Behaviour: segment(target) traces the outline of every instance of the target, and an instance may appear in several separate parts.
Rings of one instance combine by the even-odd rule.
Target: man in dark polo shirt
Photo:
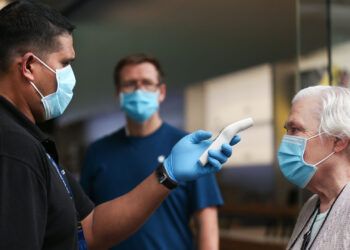
[[[222,164],[232,153],[231,145],[223,144],[222,149],[209,151],[208,165],[201,166],[198,159],[210,144],[210,132],[198,131],[183,138],[173,148],[170,154],[163,164],[132,191],[123,196],[95,207],[69,173],[60,168],[54,142],[49,139],[39,130],[35,124],[58,116],[62,114],[72,98],[75,79],[70,63],[75,57],[72,36],[73,26],[58,12],[45,5],[28,1],[12,2],[0,11],[0,249],[34,249],[60,249],[64,250],[83,249],[105,249],[121,241],[139,228],[179,182],[194,180],[206,174],[220,170]],[[231,143],[232,145],[239,140],[235,138]]]

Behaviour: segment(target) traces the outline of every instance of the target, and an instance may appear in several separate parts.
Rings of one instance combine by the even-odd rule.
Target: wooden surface
[[[219,209],[220,216],[230,216],[245,215],[249,215],[265,217],[272,217],[276,218],[279,217],[292,218],[296,218],[298,213],[298,208],[296,207],[280,207],[272,205],[250,204],[246,205],[225,205]]]
[[[272,205],[258,204],[242,205],[225,205],[219,209],[219,213],[220,219],[225,221],[227,228],[220,228],[220,250],[242,250],[279,250],[286,249],[287,244],[298,213],[298,207],[280,207]],[[264,219],[268,224],[254,225],[247,226],[244,222],[248,220],[251,224],[255,219],[259,220]]]
[[[225,237],[221,237],[220,240],[220,250],[282,250],[286,249],[287,244],[279,243],[270,243],[254,242],[244,241],[246,240],[233,239]]]
[[[265,227],[252,227],[248,228],[244,228],[231,230],[220,230],[220,250],[233,250],[237,249],[252,250],[281,250],[286,248],[288,242],[288,238],[272,237],[267,237],[265,233]]]

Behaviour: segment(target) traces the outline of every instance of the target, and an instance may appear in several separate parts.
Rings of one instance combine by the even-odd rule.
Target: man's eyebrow
[[[72,63],[75,59],[76,58],[74,58],[70,58],[65,60],[61,63],[68,64]]]

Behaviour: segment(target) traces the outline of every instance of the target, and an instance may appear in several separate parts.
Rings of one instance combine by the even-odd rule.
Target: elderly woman
[[[298,186],[309,190],[315,194],[304,205],[299,215],[289,243],[287,249],[350,249],[350,185],[346,185],[350,182],[350,149],[349,145],[350,131],[350,90],[342,87],[316,86],[301,90],[293,99],[291,111],[285,125],[288,134],[283,137],[278,154],[278,158],[281,171],[288,180]]]

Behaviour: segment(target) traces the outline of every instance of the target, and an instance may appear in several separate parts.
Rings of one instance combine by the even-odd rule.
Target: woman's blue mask
[[[73,90],[75,86],[76,81],[73,70],[70,65],[63,68],[54,70],[45,63],[40,59],[38,57],[34,56],[39,62],[52,72],[56,74],[57,84],[57,91],[47,96],[43,96],[34,83],[30,81],[32,85],[39,94],[41,96],[41,100],[43,104],[45,111],[46,120],[47,120],[61,116],[69,104],[73,96]]]
[[[155,112],[158,109],[159,105],[158,101],[159,91],[154,92],[141,90],[139,89],[135,91],[128,93],[120,93],[120,102],[122,110],[126,113],[128,117],[129,117],[136,122],[141,123],[145,121],[151,117]]]
[[[334,152],[331,153],[327,156],[314,165],[308,164],[304,161],[303,157],[305,150],[307,141],[311,139],[321,135],[322,134],[318,134],[309,138],[304,138],[296,136],[284,135],[279,148],[278,155],[279,166],[284,176],[291,182],[301,188],[305,188],[310,181],[317,170],[316,166],[328,159]]]

